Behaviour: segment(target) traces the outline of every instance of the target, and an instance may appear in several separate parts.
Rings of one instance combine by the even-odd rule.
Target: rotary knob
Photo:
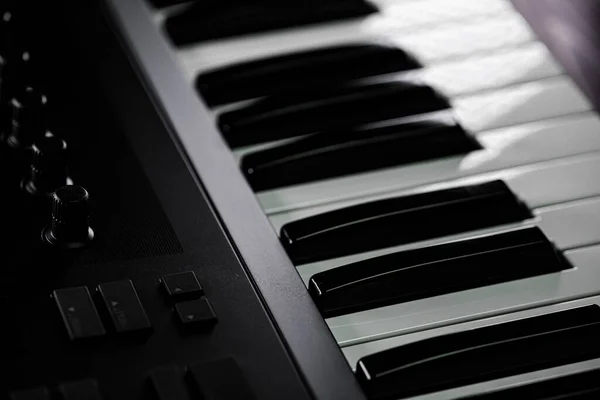
[[[90,201],[89,194],[86,189],[80,186],[72,185],[61,187],[55,191],[52,197],[52,222],[42,231],[42,239],[49,244],[70,249],[80,248],[89,244],[94,239],[94,233],[89,223],[90,213]]]
[[[69,182],[67,171],[67,145],[65,141],[55,136],[47,135],[34,143],[31,149],[32,155],[32,163],[29,171],[22,183],[22,189],[33,195],[44,196],[52,194],[58,188],[67,185]]]
[[[5,141],[11,148],[22,148],[30,146],[36,140],[44,136],[45,132],[45,128],[44,113],[47,102],[47,98],[32,87],[27,87],[16,97],[11,101],[12,113],[12,129],[10,134]]]

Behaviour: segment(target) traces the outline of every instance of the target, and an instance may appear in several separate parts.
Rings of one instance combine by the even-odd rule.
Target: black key
[[[95,306],[86,287],[77,287],[73,288],[61,289],[53,292],[53,297],[57,304],[67,331],[71,340],[85,339],[99,337],[106,333]]]
[[[217,322],[217,318],[207,298],[202,298],[202,299],[187,301],[176,304],[175,309],[180,322],[187,328],[209,328]]]
[[[532,216],[527,208],[501,180],[485,183],[401,197],[380,200],[332,211],[285,224],[281,229],[280,238],[294,264],[301,264],[428,239],[525,220]]]
[[[37,388],[25,389],[11,392],[9,395],[10,400],[51,400],[51,396],[48,388],[44,387],[35,387]]]
[[[277,0],[231,1],[224,1],[220,2],[199,0],[184,10],[171,16],[166,20],[165,27],[167,32],[174,44],[180,45],[247,34],[308,25],[325,22],[361,17],[377,12],[377,8],[369,2],[364,0],[298,0],[290,2],[282,2]]]
[[[375,170],[383,168],[467,153],[482,148],[475,138],[463,130],[454,120],[446,118],[445,120],[431,120],[422,122],[404,123],[396,123],[385,126],[368,126],[343,131],[323,132],[301,138],[291,143],[246,155],[242,160],[241,167],[249,183],[255,191],[267,190],[280,187]]]
[[[391,254],[343,266],[314,275],[309,282],[309,291],[325,318],[361,311],[494,284],[546,274],[558,272],[571,267],[538,227],[532,227],[515,231]]]
[[[369,400],[399,399],[452,388],[587,360],[600,356],[600,343],[597,338],[600,333],[600,307],[594,305],[456,333],[424,340],[364,357],[357,362],[356,375]]]
[[[152,327],[133,285],[130,280],[116,282],[104,283],[98,286],[98,291],[107,310],[116,332],[120,334],[148,334],[152,332]]]
[[[222,68],[199,75],[196,81],[197,88],[206,102],[211,106],[297,90],[307,87],[321,87],[354,79],[420,68],[419,64],[402,50],[396,47],[376,44],[350,44],[294,53],[245,62]]]
[[[446,99],[426,85],[395,81],[375,84],[356,84],[321,89],[309,88],[307,92],[300,92],[271,96],[236,110],[224,113],[219,118],[219,125],[226,140],[232,147],[248,145],[329,130],[351,128],[364,124],[446,109],[450,107]]]
[[[475,400],[495,400],[516,399],[539,400],[596,400],[600,398],[600,369],[596,369],[567,376],[544,381],[481,395],[469,396],[468,399]]]
[[[62,400],[102,400],[102,397],[99,391],[97,383],[95,380],[88,379],[77,381],[64,383],[58,387],[58,391],[60,394]]]
[[[226,400],[230,399],[241,400],[256,400],[256,396],[254,395],[237,363],[231,357],[213,362],[198,364],[189,367],[188,377],[192,386],[199,394],[199,398],[214,400]]]
[[[203,290],[196,277],[195,273],[192,271],[186,271],[184,272],[171,274],[163,276],[161,280],[165,291],[168,296],[176,301],[187,300],[200,297],[204,294]]]
[[[149,376],[149,380],[154,396],[156,400],[191,400],[190,394],[188,392],[185,384],[183,371],[177,367],[164,367],[151,371]]]

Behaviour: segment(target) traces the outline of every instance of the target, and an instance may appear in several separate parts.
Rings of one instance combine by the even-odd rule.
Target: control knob
[[[85,188],[75,185],[59,187],[52,196],[52,218],[51,222],[42,232],[42,239],[49,244],[64,248],[73,249],[82,247],[90,243],[94,237],[94,233],[89,223],[90,213],[90,203],[89,194]]]
[[[44,113],[47,102],[47,98],[32,87],[27,87],[13,99],[11,103],[12,109],[12,129],[6,140],[7,145],[15,149],[28,147],[39,138],[43,137],[45,133],[45,128]]]
[[[65,141],[57,137],[48,134],[40,139],[36,140],[31,149],[32,157],[32,163],[28,172],[21,184],[23,190],[33,195],[43,196],[50,195],[58,188],[66,185],[70,183],[67,172],[67,145]]]

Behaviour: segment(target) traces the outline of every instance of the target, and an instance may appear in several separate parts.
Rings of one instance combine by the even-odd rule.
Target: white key
[[[485,149],[462,156],[415,164],[293,186],[257,193],[259,200],[267,215],[378,193],[452,179],[461,177],[590,151],[597,141],[598,119],[595,114],[572,116],[548,120],[544,119],[590,110],[592,106],[570,79],[563,76],[514,86],[493,92],[464,97],[456,101],[457,113],[465,128],[473,132],[479,132],[479,128],[497,127],[543,120],[535,123],[479,133],[477,137]]]
[[[559,302],[575,298],[600,294],[600,268],[596,267],[600,254],[600,246],[581,248],[583,246],[600,243],[600,197],[588,199],[535,210],[536,219],[520,225],[525,226],[535,224],[562,250],[576,249],[565,252],[575,268],[566,271],[453,293],[405,303],[388,306],[327,319],[328,324],[338,342],[342,347],[358,343],[396,335],[415,330],[423,329],[424,325],[441,325],[454,323],[476,317],[484,317],[504,312]],[[322,269],[345,264],[339,259],[320,263]],[[487,234],[507,231],[506,227],[485,230]],[[461,237],[475,237],[479,234],[469,233]],[[397,247],[398,250],[419,246],[418,245]],[[373,254],[364,253],[360,258],[370,258]],[[299,272],[304,273],[303,267],[299,267]],[[309,264],[310,269],[314,269],[315,265]]]
[[[397,25],[392,19],[379,15],[349,22],[339,22],[315,26],[249,35],[241,37],[208,42],[176,49],[175,52],[187,77],[192,81],[199,73],[241,62],[290,53],[338,45],[358,43],[383,43],[394,44],[411,54],[424,65],[438,63],[450,58],[465,57],[473,53],[520,45],[535,40],[535,36],[529,26],[517,12],[512,10],[473,20],[464,20],[435,25],[422,30],[407,29]]]
[[[373,341],[353,346],[346,347],[342,350],[347,360],[352,367],[356,366],[357,361],[362,357],[371,354],[418,341],[439,336],[463,331],[512,321],[524,318],[544,315],[550,313],[596,304],[600,305],[600,295],[593,295],[585,298],[575,299],[563,302],[558,304],[536,307],[526,310],[510,313],[506,312],[501,315],[490,318],[481,319],[464,323],[460,323],[428,330],[424,329],[416,333],[400,335],[382,340]],[[580,250],[575,258],[583,264],[591,260],[589,256],[596,254],[600,251],[600,247],[594,247]],[[582,253],[586,253],[588,257],[582,257]]]
[[[422,340],[492,325],[514,321],[520,319],[534,317],[590,305],[600,305],[600,297],[595,296],[532,309],[475,321],[448,326],[366,343],[344,348],[343,352],[351,368],[355,369],[358,361],[365,356]],[[475,384],[411,398],[415,400],[430,400],[455,399],[480,393],[485,393],[496,390],[509,388],[521,385],[559,377],[600,368],[600,359],[593,359],[588,361],[568,364],[556,367]]]
[[[435,400],[462,399],[479,394],[484,394],[540,382],[555,379],[589,371],[600,369],[600,358],[593,360],[551,368],[513,376],[447,390],[443,391],[409,398],[412,400]]]

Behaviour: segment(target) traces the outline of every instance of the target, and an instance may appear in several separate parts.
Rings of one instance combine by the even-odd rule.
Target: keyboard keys
[[[157,400],[191,400],[191,397],[185,385],[183,372],[180,368],[173,366],[169,367],[164,367],[151,371],[149,375],[149,382],[154,395]]]
[[[370,2],[362,0],[305,0],[285,3],[275,0],[258,0],[254,1],[223,2],[218,5],[211,1],[207,6],[203,1],[199,1],[184,10],[169,17],[166,21],[166,31],[175,45],[180,45],[259,32],[269,31],[319,23],[361,17],[377,12],[377,8]]]
[[[98,389],[97,382],[94,380],[88,379],[84,380],[64,383],[58,386],[58,392],[62,395],[61,400],[102,400],[102,397]]]
[[[200,299],[177,303],[175,306],[177,316],[181,324],[186,328],[197,328],[204,329],[212,327],[213,325],[217,323],[217,318],[207,298],[202,298]]]
[[[233,65],[199,75],[196,81],[196,86],[204,99],[211,106],[296,90],[303,89],[308,86],[317,88],[354,79],[419,68],[419,64],[399,48],[376,44],[349,44],[344,45],[282,55]]]
[[[367,356],[358,361],[356,375],[368,398],[372,400],[397,399],[499,378],[591,359],[600,355],[600,345],[597,340],[600,330],[600,307],[594,305],[475,329],[428,339]]]
[[[106,332],[91,298],[87,287],[76,287],[74,288],[61,289],[53,291],[53,297],[58,307],[69,336],[71,340],[76,340],[93,338],[105,335]]]
[[[107,283],[104,283],[98,286],[98,291],[111,319],[115,331],[119,334],[150,334],[152,331],[152,327],[133,285],[130,280]]]
[[[434,238],[457,233],[525,220],[531,217],[531,213],[501,180],[487,183],[376,201],[330,212],[286,224],[281,229],[280,239],[295,265],[396,245]]]
[[[390,254],[343,266],[314,275],[309,281],[309,290],[324,318],[328,318],[359,311],[366,310],[489,285],[551,273],[559,272],[570,267],[539,228],[532,227],[526,229]]]
[[[484,394],[461,398],[461,399],[478,400],[493,400],[516,399],[541,400],[591,400],[600,398],[600,369],[595,369],[566,376],[516,387]]]
[[[340,128],[346,128],[373,122],[447,109],[450,104],[430,87],[406,82],[389,82],[389,83],[365,85],[350,85],[268,97],[248,106],[222,114],[219,118],[219,125],[226,140],[233,147],[258,143]]]
[[[165,275],[161,279],[164,290],[169,297],[175,301],[186,300],[197,298],[203,295],[204,293],[203,289],[199,283],[194,272],[192,270],[183,272]]]
[[[596,151],[600,149],[600,137],[595,133],[600,127],[600,121],[596,112],[590,112],[543,120],[524,125],[519,125],[486,132],[473,131],[462,123],[460,124],[470,132],[475,132],[475,137],[482,146],[482,150],[472,152],[464,156],[450,157],[432,162],[383,169],[363,174],[325,180],[258,193],[259,201],[267,214],[278,213],[308,207],[354,199],[361,197],[461,178],[533,163]],[[501,112],[495,119],[502,119]],[[567,137],[563,132],[570,132]]]
[[[201,394],[198,398],[209,399],[256,400],[256,397],[249,386],[238,364],[232,358],[228,358],[212,362],[193,365],[189,367],[188,376],[194,388]]]
[[[241,167],[249,183],[255,191],[269,190],[274,188],[369,171],[383,168],[467,153],[481,149],[477,141],[450,118],[435,119],[431,119],[418,122],[368,126],[349,130],[323,132],[299,139],[290,143],[249,154],[242,159]]]

